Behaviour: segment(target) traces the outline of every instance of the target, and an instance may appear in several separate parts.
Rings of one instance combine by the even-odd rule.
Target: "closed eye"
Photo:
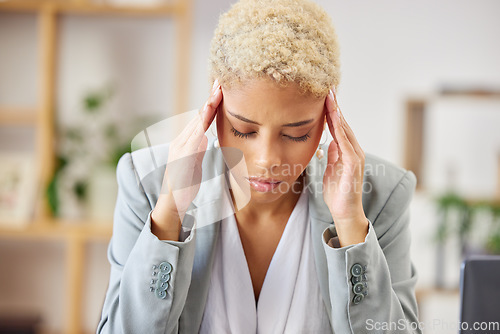
[[[246,133],[242,133],[238,131],[233,127],[232,126],[231,130],[236,137],[243,138],[247,138],[254,134],[256,132]]]
[[[232,126],[231,130],[235,136],[241,138],[246,139],[254,135],[257,132],[243,133],[242,133],[238,131],[233,127]],[[310,137],[309,133],[305,135],[300,137],[295,137],[286,135],[282,135],[284,136],[288,139],[298,142],[303,142],[307,141]]]

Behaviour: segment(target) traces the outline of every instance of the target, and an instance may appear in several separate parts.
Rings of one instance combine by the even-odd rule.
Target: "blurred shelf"
[[[458,287],[456,288],[444,288],[428,287],[424,287],[426,288],[422,288],[416,289],[415,293],[417,301],[418,302],[422,301],[425,298],[429,296],[434,296],[438,294],[441,295],[456,295],[460,294],[460,291]]]
[[[500,98],[500,89],[497,87],[476,87],[472,86],[468,87],[464,87],[444,86],[440,91],[440,96],[455,96],[483,98]]]
[[[445,89],[440,92],[429,94],[412,94],[407,97],[405,103],[405,119],[406,117],[405,131],[403,167],[408,170],[413,171],[417,178],[417,190],[422,190],[423,178],[424,144],[426,133],[425,127],[426,121],[426,115],[428,112],[429,106],[435,103],[445,102],[460,103],[464,102],[483,103],[498,103],[500,100],[500,89],[455,89]],[[497,195],[500,199],[500,152],[498,158],[498,166]]]
[[[473,206],[479,206],[484,205],[489,207],[500,208],[500,196],[484,197],[466,197],[465,195],[452,193],[460,199],[464,201],[466,205]],[[444,192],[437,193],[423,187],[422,187],[416,189],[416,193],[423,196],[434,198],[445,195],[447,194]]]
[[[113,15],[144,16],[158,16],[162,17],[169,16],[173,16],[184,13],[186,7],[180,2],[176,4],[167,4],[156,6],[135,6],[125,5],[127,6],[108,4],[100,4],[84,1],[58,1],[14,0],[9,0],[2,2],[0,0],[0,10],[26,12],[37,12],[45,8],[49,8],[57,13],[103,15],[109,14]]]
[[[64,25],[59,26],[59,19],[64,15],[88,15],[108,17],[128,16],[146,18],[166,18],[173,21],[175,28],[175,39],[171,43],[175,49],[176,67],[173,73],[175,80],[175,113],[187,111],[189,86],[188,82],[190,67],[189,61],[192,24],[193,0],[165,0],[162,5],[146,6],[114,5],[105,1],[93,2],[89,0],[0,0],[0,10],[1,14],[20,13],[34,14],[37,18],[37,30],[38,64],[40,72],[40,79],[38,83],[39,97],[35,108],[15,108],[8,106],[0,106],[0,125],[29,125],[36,128],[35,148],[37,160],[36,164],[37,182],[41,189],[46,189],[56,168],[56,152],[54,144],[56,140],[56,119],[55,115],[57,91],[58,52],[59,36]],[[112,234],[112,221],[96,221],[89,219],[76,221],[50,218],[47,201],[44,190],[40,190],[36,200],[35,217],[34,221],[6,224],[0,224],[0,241],[7,239],[19,241],[21,246],[27,240],[62,241],[65,245],[65,256],[66,283],[64,289],[64,313],[61,318],[64,323],[63,334],[81,334],[83,321],[82,315],[85,259],[85,247],[92,241],[109,241]]]
[[[464,199],[467,205],[474,206],[486,205],[500,208],[500,198],[493,199],[479,198],[466,198]]]
[[[35,125],[37,121],[37,111],[33,108],[24,108],[4,107],[0,107],[0,125]]]
[[[22,223],[16,228],[16,223],[0,225],[0,238],[6,237],[20,239],[63,239],[75,237],[87,240],[99,240],[108,241],[112,233],[112,221],[106,221],[71,220],[52,219]]]

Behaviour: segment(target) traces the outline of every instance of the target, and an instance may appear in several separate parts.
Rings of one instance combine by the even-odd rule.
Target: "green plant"
[[[114,90],[108,86],[103,89],[90,92],[84,95],[82,102],[82,111],[75,125],[66,126],[58,125],[56,131],[58,142],[55,171],[46,189],[46,194],[49,206],[54,216],[59,216],[61,211],[61,189],[64,184],[70,183],[69,188],[77,200],[83,204],[87,198],[88,186],[92,171],[97,166],[105,166],[115,169],[119,159],[124,154],[130,151],[130,142],[133,136],[153,119],[149,117],[124,118],[120,118],[119,123],[110,116],[107,109],[108,104],[114,96]]]
[[[500,253],[500,207],[497,202],[484,201],[474,202],[468,201],[454,192],[448,192],[435,198],[435,202],[437,206],[440,218],[437,227],[435,237],[437,242],[442,243],[455,234],[459,239],[462,255],[466,252],[467,241],[474,226],[475,222],[474,218],[475,214],[478,210],[489,210],[492,214],[494,223],[489,234],[487,239],[483,243],[486,250],[493,253]],[[456,219],[452,219],[451,214],[454,211]]]
[[[454,193],[450,192],[436,198],[435,201],[437,205],[438,211],[441,217],[441,218],[438,224],[436,235],[436,240],[440,242],[445,241],[452,231],[448,221],[451,209],[456,209],[461,210],[466,206],[465,202],[461,197]]]
[[[493,218],[493,224],[486,245],[487,249],[491,252],[495,254],[500,254],[500,204],[496,203],[491,207]]]

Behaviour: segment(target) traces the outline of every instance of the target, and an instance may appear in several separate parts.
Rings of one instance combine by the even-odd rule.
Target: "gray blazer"
[[[160,241],[150,230],[150,215],[160,192],[168,154],[168,144],[141,149],[122,156],[117,167],[118,194],[114,215],[114,228],[108,251],[111,273],[97,333],[168,333],[198,333],[202,319],[207,298],[216,239],[219,231],[222,209],[227,206],[227,190],[210,182],[225,174],[226,169],[221,150],[214,148],[212,137],[202,163],[204,181],[184,220],[180,241]],[[416,178],[413,173],[370,154],[366,154],[364,184],[362,201],[365,214],[369,221],[369,231],[364,243],[338,248],[332,246],[336,233],[334,222],[321,194],[312,186],[309,190],[309,210],[311,221],[311,234],[317,275],[324,303],[330,319],[332,332],[339,334],[354,333],[419,333],[416,300],[414,291],[417,275],[410,257],[409,205],[416,186]],[[307,167],[306,184],[322,184],[327,155],[320,161],[314,156]],[[387,332],[381,328],[391,328]]]

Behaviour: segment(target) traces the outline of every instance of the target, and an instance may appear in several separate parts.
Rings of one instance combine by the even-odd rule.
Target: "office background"
[[[402,166],[419,169],[419,188],[411,205],[412,255],[419,273],[418,292],[422,321],[454,322],[458,319],[458,283],[460,263],[464,255],[473,252],[494,252],[494,243],[488,237],[499,223],[487,210],[500,199],[500,47],[498,42],[500,2],[493,0],[467,1],[463,0],[419,1],[379,0],[333,1],[317,0],[332,17],[341,45],[342,78],[338,95],[343,112],[364,150]],[[95,331],[106,288],[109,271],[106,250],[113,204],[113,172],[105,168],[99,170],[99,177],[88,181],[94,184],[109,184],[108,192],[93,188],[100,200],[82,208],[78,203],[78,184],[73,181],[85,175],[85,169],[68,145],[85,145],[96,148],[112,137],[115,146],[99,153],[105,155],[117,152],[132,139],[138,120],[146,125],[173,115],[181,97],[177,87],[187,78],[185,110],[201,108],[208,96],[207,61],[209,45],[219,15],[230,7],[231,0],[196,1],[192,3],[192,16],[186,57],[190,68],[184,79],[174,74],[178,65],[175,18],[165,15],[65,14],[59,16],[57,26],[54,105],[55,140],[56,148],[74,158],[73,170],[61,175],[58,214],[81,225],[87,220],[97,221],[96,238],[90,238],[84,249],[84,263],[79,264],[82,293],[69,294],[79,299],[81,316],[76,327],[68,323],[64,315],[68,310],[68,288],[75,277],[68,277],[68,253],[72,250],[63,239],[27,233],[25,238],[9,231],[17,228],[4,223],[0,227],[0,319],[8,320],[21,315],[40,315],[43,333],[90,333]],[[0,121],[3,106],[38,106],[41,100],[43,70],[39,65],[40,28],[36,12],[1,9],[7,2],[0,2]],[[29,152],[38,134],[22,122],[0,122],[0,151],[5,152]],[[466,233],[457,232],[464,211],[483,201],[488,204],[478,208],[467,222],[473,227]],[[122,138],[106,136],[106,130],[100,130],[97,124],[118,125],[113,131],[123,131]],[[451,328],[437,327],[425,333],[457,333]],[[440,208],[449,209],[446,225]],[[62,130],[80,130],[81,141],[75,140],[75,132]],[[106,160],[101,156],[96,156],[95,161]]]

